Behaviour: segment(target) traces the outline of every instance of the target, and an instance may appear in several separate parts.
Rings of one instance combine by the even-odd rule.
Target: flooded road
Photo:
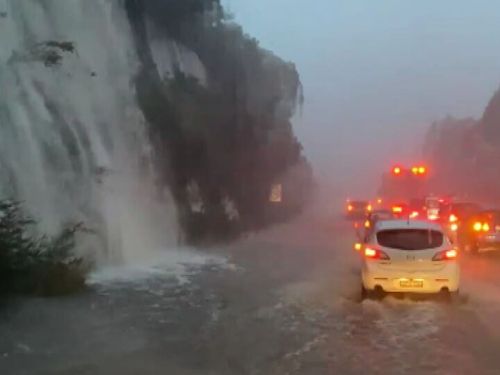
[[[463,280],[460,302],[449,304],[438,300],[388,297],[382,301],[361,301],[359,297],[359,268],[357,255],[352,249],[353,234],[348,224],[338,219],[316,219],[308,217],[249,237],[236,244],[203,252],[188,252],[167,264],[140,268],[105,270],[93,276],[89,290],[82,295],[57,299],[25,299],[8,303],[0,312],[0,374],[35,374],[384,374],[498,374],[500,370],[500,326],[497,322],[500,315],[500,259],[494,255],[463,259]]]

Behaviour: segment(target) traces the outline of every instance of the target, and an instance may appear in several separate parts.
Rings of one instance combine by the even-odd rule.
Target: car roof
[[[424,220],[404,219],[396,219],[392,220],[383,220],[376,223],[375,229],[378,231],[384,230],[399,229],[425,229],[442,231],[442,228],[440,224],[433,222]]]

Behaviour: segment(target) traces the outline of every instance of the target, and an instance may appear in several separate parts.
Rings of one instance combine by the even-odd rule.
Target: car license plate
[[[400,287],[405,288],[423,288],[423,280],[417,279],[401,279],[400,282]]]

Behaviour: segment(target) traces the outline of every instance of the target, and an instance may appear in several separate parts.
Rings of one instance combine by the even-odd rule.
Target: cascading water
[[[66,222],[82,222],[96,232],[92,245],[105,249],[106,258],[130,262],[143,258],[148,251],[174,245],[177,240],[175,209],[167,194],[154,185],[155,175],[151,160],[152,151],[147,138],[145,120],[136,102],[132,81],[139,65],[129,25],[121,2],[105,0],[84,1],[78,0],[0,0],[0,197],[12,197],[23,201],[26,207],[39,222],[41,231],[54,234]]]

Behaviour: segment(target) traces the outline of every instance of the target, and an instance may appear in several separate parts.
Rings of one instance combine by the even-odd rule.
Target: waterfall
[[[147,137],[147,124],[136,102],[133,81],[139,62],[134,46],[132,32],[121,1],[101,0],[86,1],[78,0],[0,0],[0,198],[11,197],[22,201],[30,214],[38,220],[40,231],[55,234],[66,222],[82,222],[95,233],[87,246],[98,249],[102,259],[133,262],[158,249],[175,245],[177,239],[176,212],[167,189],[159,189],[156,185],[152,157],[153,151]]]

